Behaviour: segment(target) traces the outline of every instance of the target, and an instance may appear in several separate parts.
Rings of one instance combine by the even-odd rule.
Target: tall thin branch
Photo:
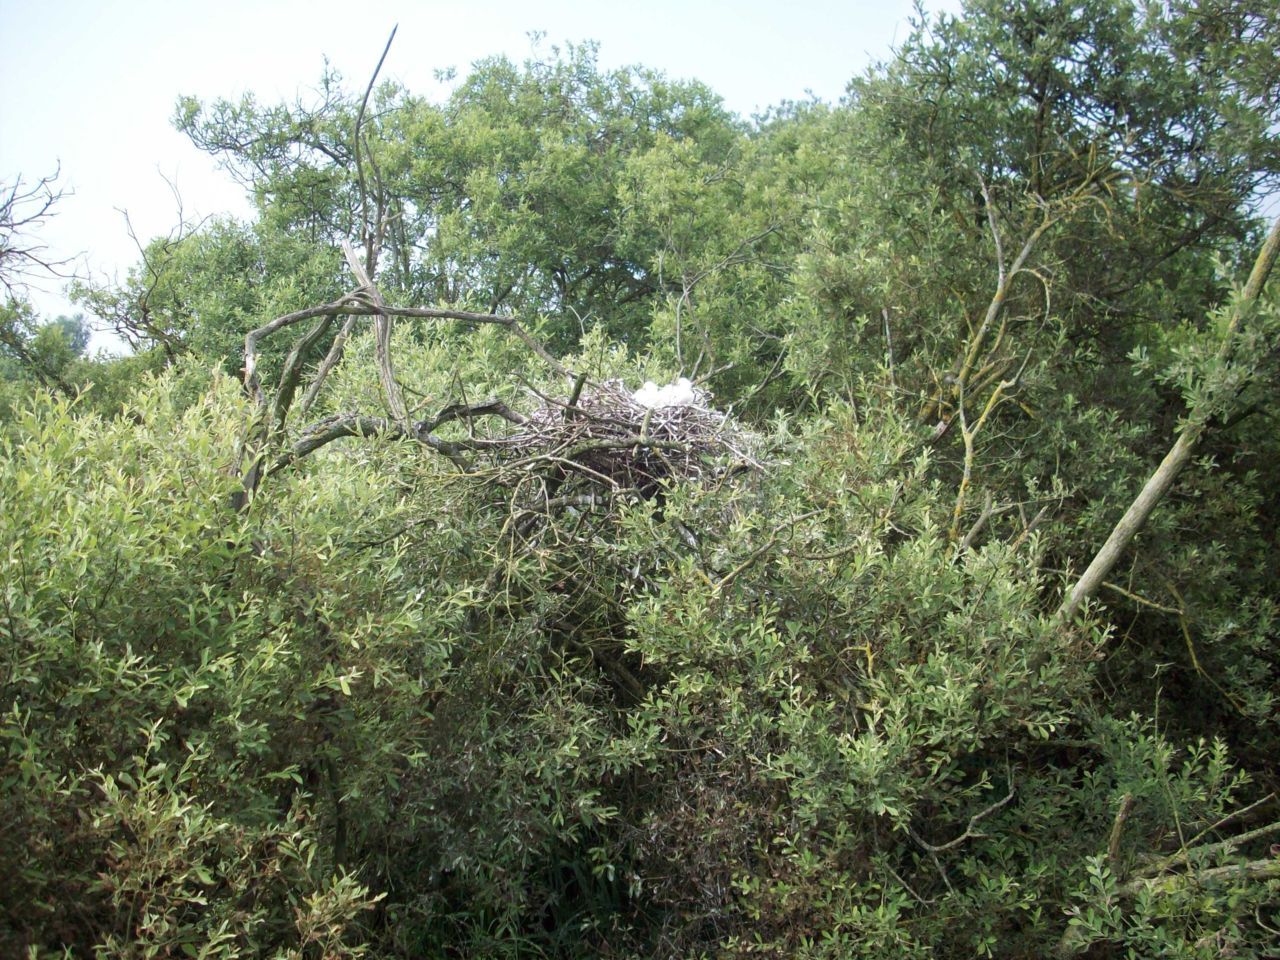
[[[361,157],[361,127],[366,111],[369,98],[398,29],[398,24],[393,27],[364,93],[354,125],[352,143],[356,165],[362,227],[362,241],[365,247],[367,269],[372,275],[376,256],[375,232],[368,214],[367,189]]]
[[[1182,470],[1192,458],[1208,426],[1202,419],[1194,418],[1186,424],[1169,451],[1120,520],[1059,609],[1058,614],[1062,621],[1070,621],[1086,600],[1093,596]],[[1218,356],[1221,362],[1231,361],[1243,317],[1259,298],[1280,250],[1280,217],[1275,222],[1257,258],[1243,293],[1232,314]]]

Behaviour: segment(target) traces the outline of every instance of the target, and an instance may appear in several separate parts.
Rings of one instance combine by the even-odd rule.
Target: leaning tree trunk
[[[1065,622],[1073,618],[1083,603],[1096,592],[1186,464],[1191,460],[1206,430],[1206,423],[1200,419],[1192,419],[1182,430],[1170,450],[1116,526],[1061,606],[1059,616]],[[1231,317],[1218,357],[1225,362],[1231,359],[1243,316],[1259,297],[1280,249],[1280,218],[1273,226],[1258,256],[1244,291]]]

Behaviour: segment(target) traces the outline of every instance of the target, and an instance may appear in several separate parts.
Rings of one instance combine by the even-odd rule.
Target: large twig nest
[[[735,468],[759,466],[752,454],[754,438],[727,415],[710,407],[708,396],[685,380],[660,388],[650,384],[632,393],[618,380],[585,387],[576,398],[563,402],[548,398],[513,432],[484,444],[500,481],[517,482],[524,478],[537,478],[542,484],[537,495],[562,505],[602,496],[608,498],[623,492],[650,497],[666,482],[719,476]]]

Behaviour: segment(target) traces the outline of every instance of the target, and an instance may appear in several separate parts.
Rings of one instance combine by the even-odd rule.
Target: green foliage
[[[0,858],[0,952],[141,957],[779,957],[1270,956],[1280,922],[1276,838],[1277,398],[1280,319],[1273,291],[1245,311],[1233,286],[1260,232],[1250,210],[1277,177],[1276,18],[1228,0],[1170,5],[973,1],[961,17],[922,21],[891,62],[853,81],[842,104],[787,104],[746,125],[705,88],[641,69],[603,71],[590,45],[527,61],[482,60],[441,105],[386,83],[363,117],[360,169],[352,145],[360,100],[329,75],[311,105],[180,101],[177,125],[253,190],[259,217],[155,240],[119,289],[80,289],[83,304],[146,350],[116,361],[86,361],[76,322],[43,323],[17,301],[2,316],[0,576]],[[379,225],[381,245],[369,265],[387,302],[493,311],[513,318],[593,383],[696,376],[759,462],[708,459],[699,479],[678,478],[597,501],[557,502],[554,473],[515,470],[499,451],[523,415],[571,390],[502,325],[400,320],[385,345],[357,321],[321,391],[269,427],[237,382],[245,334],[280,316],[340,298],[351,288],[337,243]],[[1063,593],[1186,422],[1205,429],[1200,450],[1077,622],[1057,615]],[[260,380],[269,388],[289,369],[309,376],[339,335],[329,320],[290,344],[291,326],[261,343]],[[406,395],[411,430],[387,421],[385,352]],[[296,456],[297,445],[346,417],[378,424]],[[511,422],[436,416],[493,399],[515,412]],[[450,441],[474,445],[466,467],[435,452]]]
[[[362,195],[379,221],[385,220],[383,286],[388,297],[419,302],[466,302],[478,308],[553,316],[560,343],[573,342],[582,318],[620,335],[638,335],[646,312],[643,302],[656,292],[651,248],[631,252],[620,241],[621,190],[628,160],[670,139],[688,145],[702,161],[714,165],[727,156],[738,136],[737,126],[705,86],[673,82],[644,69],[603,72],[597,65],[595,48],[587,44],[518,66],[505,59],[480,61],[443,106],[435,106],[388,83],[377,92],[364,131],[377,181],[361,187],[350,138],[361,103],[327,76],[317,105],[262,108],[249,96],[239,103],[180,101],[176,123],[198,146],[225,158],[254,192],[271,229],[309,241],[350,234],[361,216]]]
[[[142,352],[128,357],[87,356],[90,325],[79,315],[42,322],[28,303],[11,300],[0,312],[0,420],[10,419],[40,391],[49,390],[76,402],[77,409],[113,414],[120,410],[139,377],[159,370],[163,359],[159,351]]]
[[[62,317],[50,322],[41,322],[30,305],[24,301],[11,299],[0,308],[0,379],[5,385],[7,391],[17,395],[23,385],[30,386],[35,384],[69,393],[73,390],[68,381],[73,366],[85,353],[90,333],[82,317]]]
[[[155,239],[146,247],[142,259],[123,284],[99,286],[79,281],[71,288],[74,298],[135,348],[152,348],[171,360],[187,352],[222,363],[230,374],[240,367],[245,335],[262,323],[264,317],[272,317],[337,297],[342,292],[337,271],[341,258],[264,225],[246,225],[227,220],[214,220],[187,234]]]
[[[391,683],[389,662],[370,669],[362,658],[383,643],[395,645],[408,615],[401,610],[372,626],[370,604],[350,598],[388,574],[343,579],[350,613],[329,620],[327,608],[302,571],[327,549],[324,543],[283,556],[255,548],[252,530],[227,509],[234,479],[224,470],[234,451],[240,409],[233,384],[218,380],[211,394],[180,411],[171,380],[137,395],[123,418],[111,421],[76,414],[66,403],[38,399],[4,428],[4,588],[4,805],[9,817],[4,856],[16,868],[6,878],[5,949],[66,943],[115,955],[159,956],[194,947],[227,957],[341,947],[343,929],[370,902],[360,886],[335,871],[341,810],[317,811],[338,788],[320,789],[347,750],[358,750],[360,721],[343,704],[353,685]]]

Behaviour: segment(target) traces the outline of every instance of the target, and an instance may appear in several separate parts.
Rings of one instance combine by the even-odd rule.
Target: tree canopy
[[[74,285],[84,317],[41,319],[23,298],[27,220],[0,221],[0,491],[3,810],[0,951],[36,957],[778,957],[1273,956],[1280,928],[1278,685],[1280,311],[1271,275],[1280,229],[1263,217],[1280,179],[1280,16],[1237,1],[969,0],[960,16],[921,17],[891,60],[852,80],[840,103],[784,103],[749,121],[729,113],[711,89],[645,69],[603,70],[591,44],[523,62],[482,60],[438,103],[374,76],[357,88],[327,73],[312,100],[177,101],[174,124],[251,193],[257,216],[185,225],[147,242],[123,283]],[[130,357],[86,358],[89,321],[129,339]],[[10,199],[55,202],[52,180],[25,194],[17,180]],[[680,404],[661,406],[645,384],[679,384]]]

